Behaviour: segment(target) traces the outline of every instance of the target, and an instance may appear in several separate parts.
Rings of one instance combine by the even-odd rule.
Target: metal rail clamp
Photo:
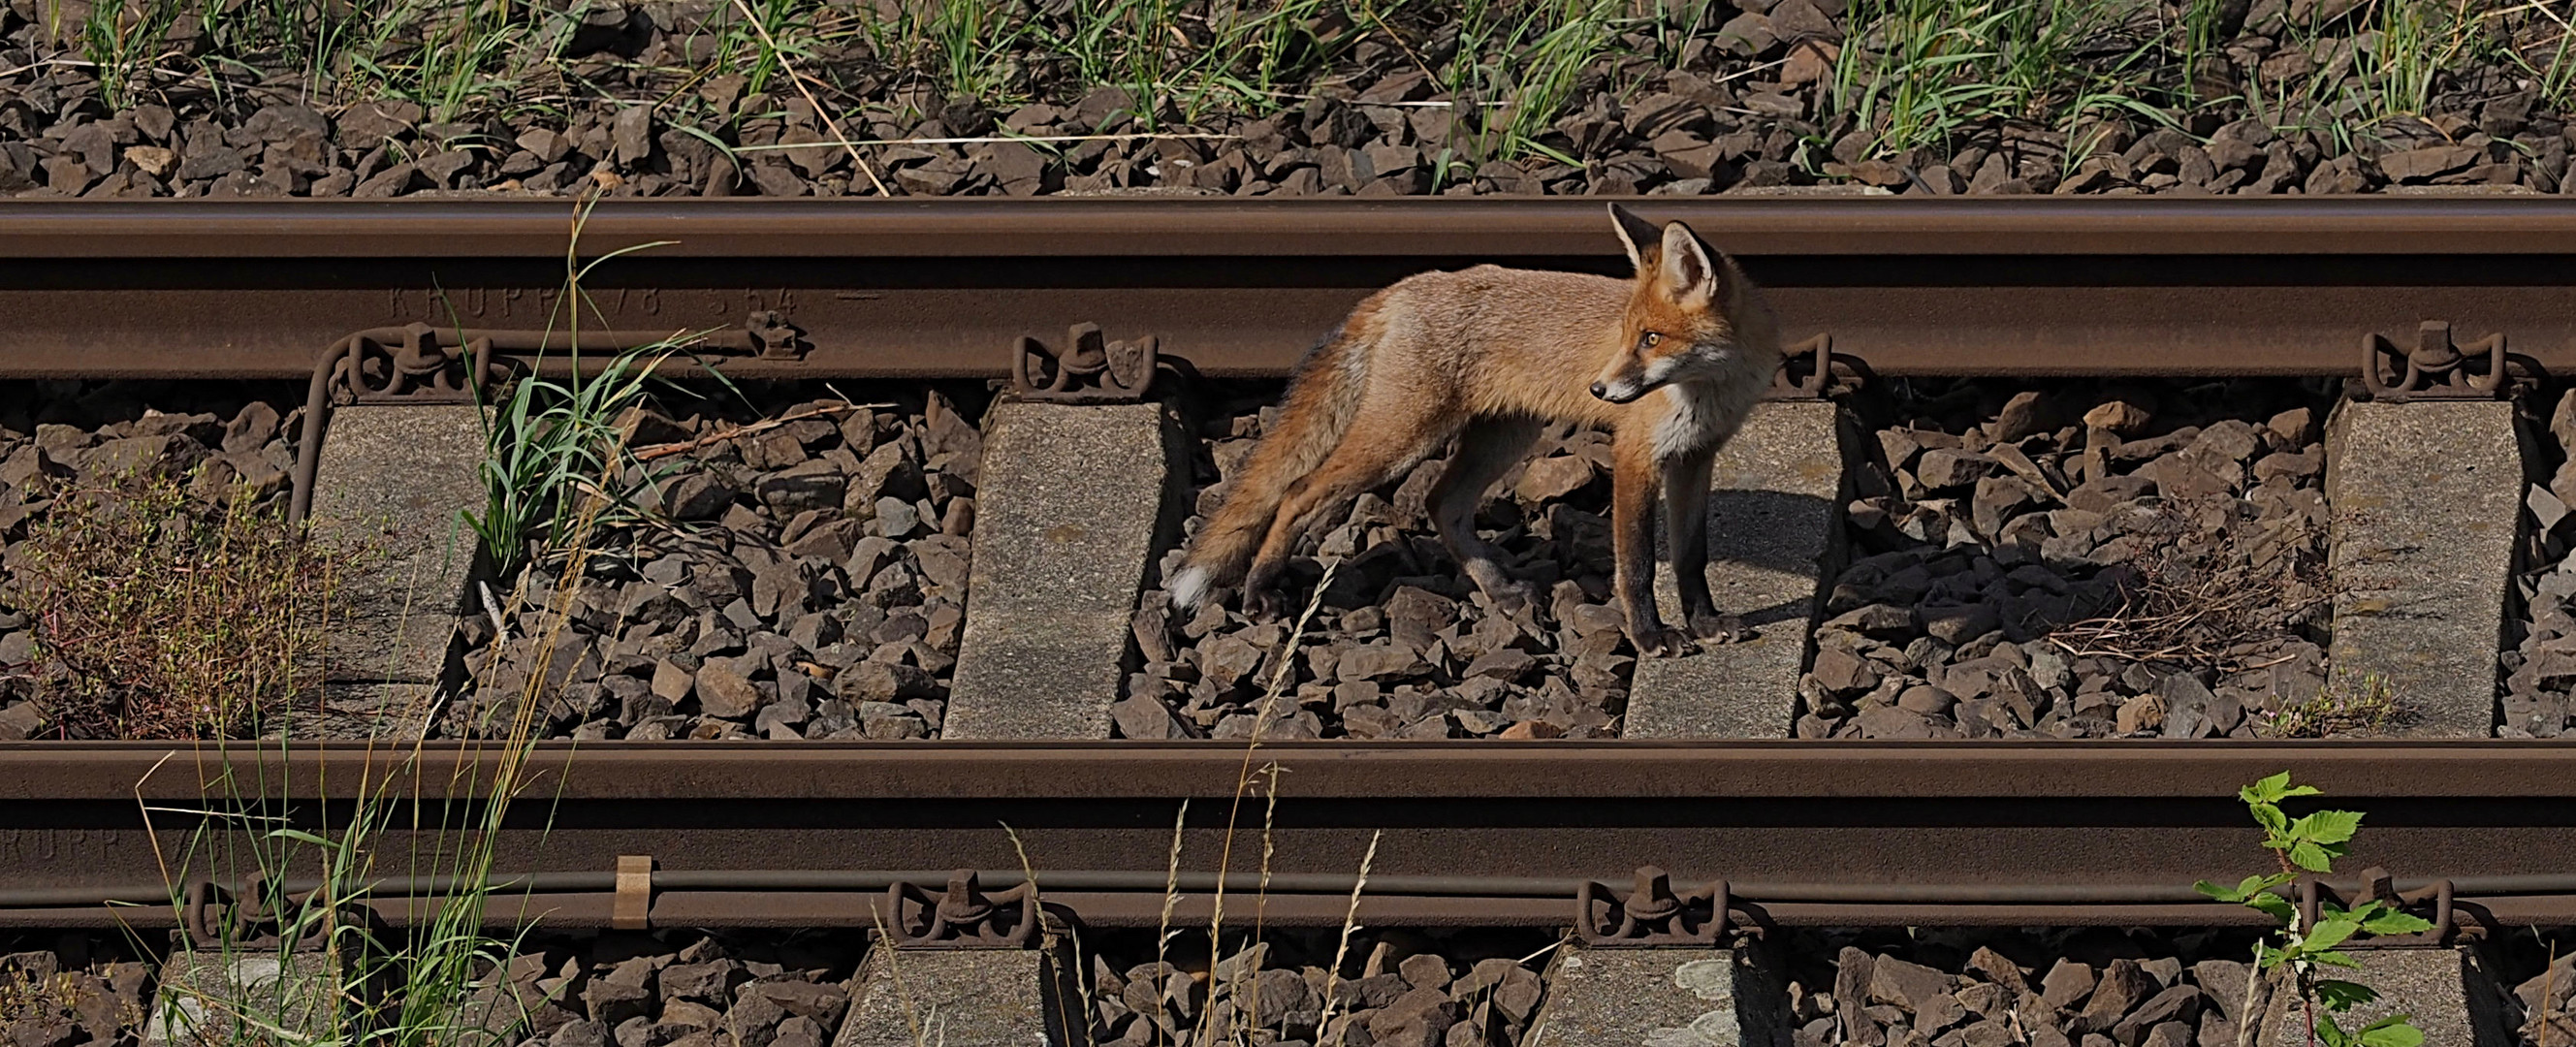
[[[1580,942],[1594,948],[1692,946],[1713,946],[1722,941],[1729,928],[1730,891],[1726,880],[1717,880],[1699,889],[1676,893],[1669,874],[1659,866],[1649,865],[1637,868],[1632,889],[1622,897],[1602,883],[1586,880],[1577,889],[1575,931]]]
[[[976,872],[962,868],[952,873],[943,891],[936,895],[910,882],[896,881],[887,890],[884,932],[892,944],[902,948],[1025,949],[1036,943],[1041,922],[1039,893],[1033,881],[990,894],[983,891]]]

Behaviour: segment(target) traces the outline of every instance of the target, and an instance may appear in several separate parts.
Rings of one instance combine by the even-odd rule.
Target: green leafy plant
[[[2374,899],[2347,908],[2322,902],[2312,924],[2281,890],[2304,875],[2330,874],[2333,860],[2344,856],[2363,819],[2362,812],[2322,810],[2292,819],[2280,806],[2284,800],[2321,794],[2314,786],[2294,785],[2286,771],[2241,788],[2238,794],[2266,835],[2262,845],[2275,854],[2279,871],[2248,876],[2232,888],[2201,880],[2195,888],[2212,899],[2247,906],[2283,922],[2285,928],[2270,940],[2256,942],[2254,954],[2257,980],[2266,972],[2285,972],[2298,990],[2311,1041],[2324,1047],[2419,1047],[2425,1038],[2404,1013],[2390,1015],[2347,1032],[2334,1016],[2379,999],[2376,991],[2361,983],[2321,976],[2326,968],[2358,970],[2362,963],[2340,947],[2359,934],[2390,935],[2429,931],[2433,924]]]

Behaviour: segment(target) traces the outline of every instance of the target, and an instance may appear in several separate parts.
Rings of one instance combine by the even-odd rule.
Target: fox
[[[1530,605],[1534,593],[1503,570],[1499,551],[1472,527],[1487,489],[1521,459],[1546,425],[1569,422],[1613,433],[1614,590],[1631,644],[1644,656],[1688,654],[1699,640],[1726,642],[1750,638],[1740,618],[1717,610],[1706,579],[1706,502],[1714,457],[1741,426],[1781,365],[1775,315],[1735,261],[1677,220],[1658,227],[1612,202],[1611,222],[1634,268],[1633,278],[1484,266],[1411,276],[1364,299],[1295,369],[1275,425],[1262,436],[1213,514],[1190,542],[1166,589],[1174,607],[1191,614],[1238,582],[1246,615],[1274,618],[1282,608],[1274,586],[1306,531],[1359,495],[1406,473],[1453,442],[1456,448],[1427,499],[1439,538],[1491,603],[1508,615]],[[1663,624],[1656,606],[1653,506],[1662,492],[1683,623]]]

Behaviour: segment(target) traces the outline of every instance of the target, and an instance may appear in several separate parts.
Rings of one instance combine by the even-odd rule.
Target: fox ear
[[[1718,256],[1681,222],[1671,222],[1661,231],[1659,280],[1677,300],[1697,293],[1712,301],[1721,300],[1719,284],[1725,267]]]
[[[1655,225],[1640,218],[1614,201],[1607,206],[1615,228],[1632,263],[1641,274],[1648,270],[1654,261],[1652,253],[1660,242],[1661,235]]]

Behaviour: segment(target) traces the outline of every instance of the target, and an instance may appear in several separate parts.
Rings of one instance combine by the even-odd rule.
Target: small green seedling
[[[2420,1047],[2426,1036],[2403,1014],[2389,1015],[2353,1031],[2345,1031],[2333,1016],[2378,999],[2377,991],[2356,982],[2320,977],[2321,968],[2360,969],[2360,962],[2338,948],[2358,933],[2393,935],[2430,931],[2432,923],[2376,900],[2366,900],[2349,909],[2322,902],[2313,925],[2304,925],[2298,907],[2280,890],[2305,874],[2328,875],[2333,859],[2344,856],[2363,819],[2361,812],[2322,810],[2292,820],[2280,807],[2282,800],[2320,794],[2313,786],[2293,785],[2286,771],[2241,788],[2239,795],[2265,833],[2264,847],[2274,852],[2281,871],[2247,877],[2232,889],[2204,880],[2195,885],[2200,892],[2219,901],[2246,905],[2285,923],[2274,941],[2258,941],[2254,949],[2257,973],[2285,968],[2293,974],[2308,1023],[2311,1047]]]

